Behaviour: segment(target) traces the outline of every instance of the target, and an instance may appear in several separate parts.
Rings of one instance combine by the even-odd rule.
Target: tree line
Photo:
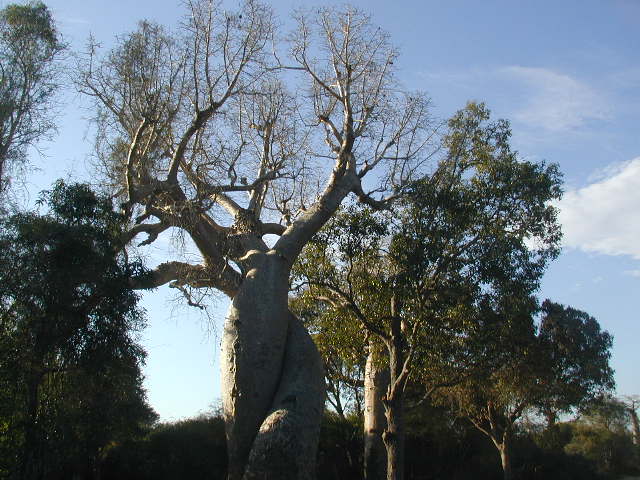
[[[105,192],[95,193],[86,185],[59,182],[41,196],[39,212],[17,211],[6,202],[2,205],[0,303],[2,323],[2,474],[20,478],[53,478],[71,472],[91,478],[108,459],[127,458],[122,446],[145,450],[158,430],[151,430],[155,415],[146,402],[140,370],[145,355],[135,337],[145,324],[136,293],[170,283],[193,305],[212,288],[232,299],[222,336],[222,408],[218,419],[225,425],[226,478],[312,478],[327,465],[316,454],[330,427],[362,438],[361,462],[351,459],[352,477],[399,479],[418,476],[407,453],[413,420],[441,428],[442,438],[431,437],[431,454],[461,432],[455,428],[463,418],[494,446],[505,480],[525,474],[516,464],[525,420],[534,413],[545,419],[545,430],[528,436],[539,440],[567,428],[560,415],[616,403],[602,400],[615,387],[609,362],[612,337],[587,313],[535,296],[546,267],[559,254],[561,234],[552,202],[560,198],[562,183],[558,165],[525,161],[510,147],[510,123],[492,119],[485,104],[470,102],[445,123],[434,120],[426,93],[405,91],[395,75],[398,55],[387,33],[374,26],[366,14],[351,7],[299,11],[287,36],[275,28],[275,17],[268,5],[249,0],[230,13],[214,2],[192,0],[177,31],[144,20],[106,53],[95,43],[76,57],[75,87],[94,102],[97,158]],[[27,149],[53,130],[49,112],[65,47],[45,4],[34,2],[0,10],[2,65],[0,81],[0,193],[6,201],[15,168],[27,161]],[[169,261],[147,270],[129,246],[143,234],[139,247],[151,244],[165,231],[183,231],[200,253],[199,261]],[[635,402],[624,411],[639,441]],[[553,444],[564,452],[581,430],[572,424],[568,441]],[[325,398],[333,413],[324,414]]]

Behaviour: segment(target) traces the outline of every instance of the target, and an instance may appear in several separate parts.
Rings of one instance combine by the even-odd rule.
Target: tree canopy
[[[56,62],[65,47],[61,39],[49,10],[42,2],[33,1],[23,5],[9,4],[0,11],[0,194],[5,190],[11,169],[26,162],[26,150],[54,130],[55,126],[52,120],[52,97],[59,85],[59,76]]]
[[[512,478],[511,453],[516,422],[529,410],[537,411],[545,415],[553,423],[558,412],[565,412],[582,407],[597,399],[614,388],[613,372],[609,365],[610,351],[612,340],[608,332],[601,330],[597,321],[584,312],[546,300],[541,307],[542,318],[539,328],[535,328],[534,318],[537,308],[504,308],[495,312],[504,318],[498,335],[488,339],[487,355],[500,359],[498,367],[484,376],[471,378],[441,392],[441,399],[456,405],[461,415],[469,419],[477,428],[488,436],[500,452],[505,480]]]

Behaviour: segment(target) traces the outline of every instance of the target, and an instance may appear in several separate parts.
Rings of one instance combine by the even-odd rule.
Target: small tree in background
[[[571,423],[573,437],[564,447],[565,452],[572,455],[579,455],[593,462],[598,472],[605,475],[630,475],[634,476],[640,473],[640,466],[637,448],[633,441],[633,429],[630,436],[629,427],[631,422],[628,409],[628,403],[611,395],[604,395],[585,407],[578,418],[578,419]]]
[[[512,298],[507,298],[496,312],[503,320],[500,334],[492,338],[486,353],[494,357],[501,365],[488,376],[470,379],[440,393],[443,401],[455,403],[461,415],[469,419],[476,427],[490,438],[499,452],[505,480],[513,479],[512,462],[512,449],[516,423],[528,409],[535,409],[544,413],[553,405],[554,412],[566,412],[583,406],[597,398],[614,387],[613,372],[609,365],[612,338],[606,331],[602,331],[597,321],[584,312],[548,301],[544,302],[541,310],[543,315],[539,331],[535,332],[534,315],[537,309],[514,303]]]

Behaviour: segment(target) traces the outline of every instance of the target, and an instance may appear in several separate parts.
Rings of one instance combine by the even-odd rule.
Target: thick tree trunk
[[[288,310],[288,281],[289,269],[286,261],[274,252],[263,253],[252,251],[247,259],[248,270],[238,293],[233,299],[225,323],[222,345],[222,396],[226,427],[229,461],[228,479],[232,480],[245,479],[312,479],[315,472],[315,458],[324,398],[324,380],[321,359],[306,329]]]
[[[290,314],[289,330],[281,380],[270,411],[263,423],[253,444],[244,478],[249,479],[315,479],[315,462],[324,402],[324,376],[321,358],[312,340],[304,326],[294,315]]]
[[[365,367],[364,386],[364,473],[366,480],[382,480],[386,478],[386,449],[382,437],[386,427],[386,421],[384,407],[382,400],[387,390],[389,383],[389,369],[375,364],[374,359],[374,347],[370,342],[369,351]]]
[[[404,416],[402,395],[398,395],[397,397],[385,403],[387,427],[384,433],[383,438],[386,447],[387,459],[387,480],[404,480],[404,453],[405,437]]]

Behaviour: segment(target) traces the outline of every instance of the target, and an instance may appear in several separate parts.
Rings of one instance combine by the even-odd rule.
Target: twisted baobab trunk
[[[250,253],[247,262],[249,268],[238,293],[234,296],[225,324],[222,345],[222,388],[224,413],[226,422],[229,457],[229,479],[302,479],[313,478],[315,474],[314,462],[324,397],[324,383],[321,359],[309,335],[299,320],[290,313],[287,302],[289,265],[275,251]]]

